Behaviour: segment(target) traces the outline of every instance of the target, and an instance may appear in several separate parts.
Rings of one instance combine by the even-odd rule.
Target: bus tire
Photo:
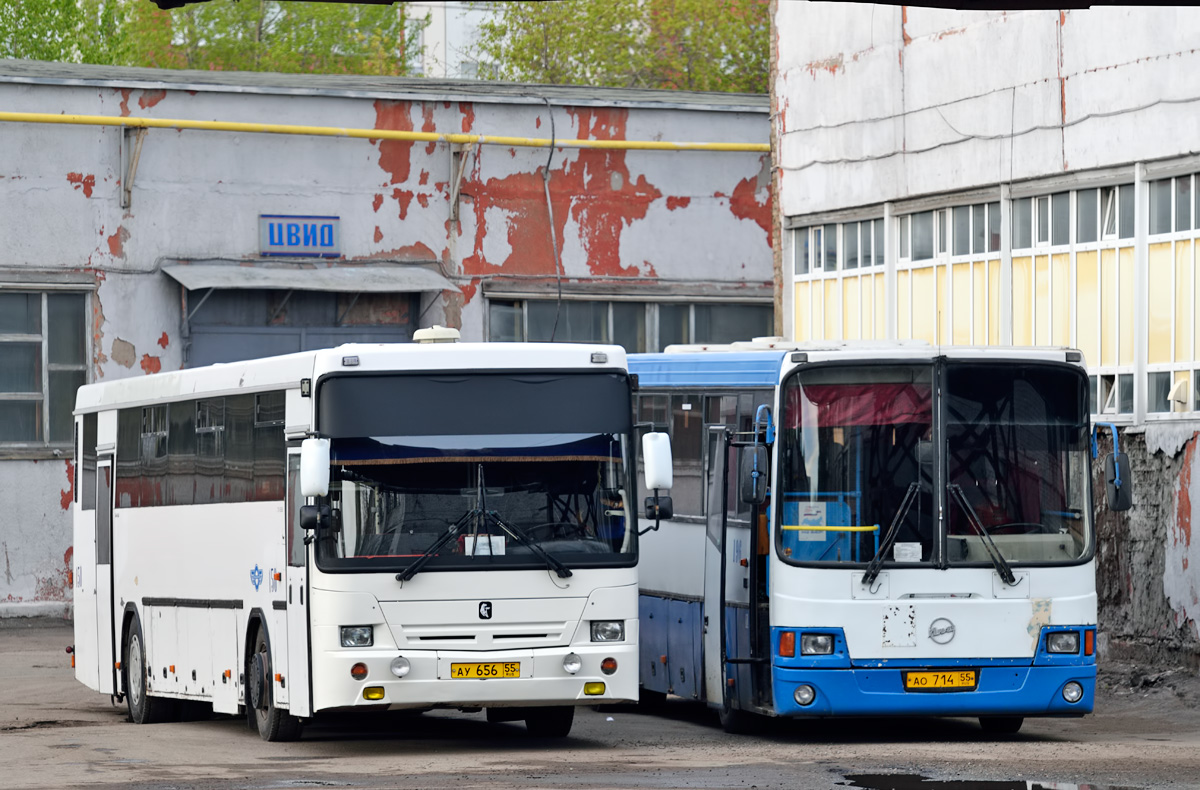
[[[1019,716],[991,716],[989,717],[980,717],[980,726],[985,733],[996,735],[1007,735],[1016,734],[1021,728],[1023,724],[1023,717]]]
[[[739,709],[735,709],[730,706],[728,697],[725,697],[722,705],[718,711],[719,718],[722,729],[727,733],[734,734],[747,734],[753,731],[757,722],[754,714]]]
[[[256,629],[246,673],[247,680],[246,693],[247,708],[251,710],[258,732],[263,740],[270,742],[293,741],[299,739],[302,727],[302,721],[285,710],[275,707],[272,694],[273,676],[266,626],[260,623]]]
[[[151,696],[148,691],[149,667],[147,663],[144,638],[139,619],[135,613],[130,621],[126,635],[121,668],[125,690],[125,695],[130,721],[139,724],[160,723],[174,720],[177,708],[176,700]]]
[[[573,724],[575,710],[574,706],[533,707],[526,711],[525,720],[528,734],[535,737],[552,738],[563,738],[568,736]]]

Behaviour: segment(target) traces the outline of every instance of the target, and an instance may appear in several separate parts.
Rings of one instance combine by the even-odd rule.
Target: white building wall
[[[780,206],[785,217],[1038,178],[1053,174],[1177,156],[1195,150],[1200,90],[1187,76],[1200,67],[1200,54],[1194,47],[1200,13],[1191,8],[1110,8],[965,12],[904,6],[779,1],[776,19],[779,39],[778,128],[782,174]]]

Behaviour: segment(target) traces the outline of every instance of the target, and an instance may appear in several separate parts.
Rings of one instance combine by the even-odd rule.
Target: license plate
[[[905,672],[904,681],[906,691],[919,692],[958,691],[971,691],[977,687],[977,670],[956,670],[940,672],[928,671]]]
[[[520,678],[520,662],[487,662],[485,663],[451,663],[451,678],[456,679]]]

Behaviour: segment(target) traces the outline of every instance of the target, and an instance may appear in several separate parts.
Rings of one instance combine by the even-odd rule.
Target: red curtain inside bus
[[[817,412],[816,425],[824,427],[902,424],[931,424],[932,418],[931,387],[923,384],[899,383],[876,383],[872,384],[837,384],[788,387],[785,428],[800,428],[803,414],[812,412],[805,402],[815,405]]]

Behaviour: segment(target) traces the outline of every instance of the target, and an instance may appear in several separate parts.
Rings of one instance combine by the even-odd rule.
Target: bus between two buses
[[[797,717],[920,715],[977,717],[989,732],[1016,732],[1026,716],[1077,716],[1092,711],[1096,671],[1095,529],[1093,524],[1088,379],[1080,352],[1066,349],[949,348],[909,342],[802,344],[753,342],[713,351],[630,355],[630,370],[639,377],[639,424],[670,432],[675,467],[674,518],[643,538],[641,572],[641,678],[643,699],[672,693],[717,707],[726,730],[743,730],[759,715]],[[1130,506],[1128,460],[1116,451],[1107,460],[1109,504],[1115,510]]]
[[[489,721],[524,721],[531,735],[566,736],[577,705],[637,699],[637,543],[632,445],[631,382],[620,346],[419,343],[399,345],[356,345],[83,386],[76,404],[77,501],[74,510],[75,676],[90,688],[125,700],[135,723],[169,720],[190,700],[222,713],[244,714],[265,740],[297,739],[305,721],[322,712],[374,709],[486,708]]]

